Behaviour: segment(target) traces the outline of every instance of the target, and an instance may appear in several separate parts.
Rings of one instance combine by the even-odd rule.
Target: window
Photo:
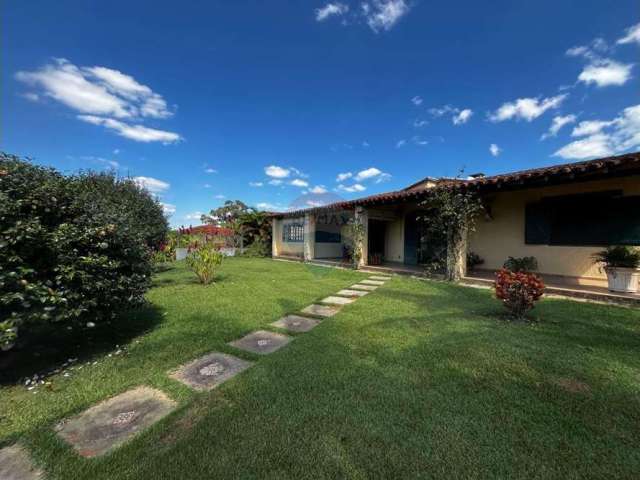
[[[283,227],[283,242],[304,242],[304,226],[301,224],[285,224]]]
[[[315,235],[315,243],[341,243],[341,232],[333,232],[322,230],[316,230]]]
[[[525,244],[571,246],[640,245],[640,196],[622,196],[622,191],[607,191],[602,192],[545,198],[539,202],[527,205],[525,213]]]

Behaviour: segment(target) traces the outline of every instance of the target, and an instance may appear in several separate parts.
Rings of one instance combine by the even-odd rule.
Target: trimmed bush
[[[0,154],[0,319],[0,346],[9,349],[21,333],[44,323],[55,323],[62,327],[86,324],[89,320],[94,323],[114,317],[119,311],[141,304],[150,285],[151,264],[149,244],[161,239],[162,227],[166,228],[166,219],[154,215],[162,209],[158,202],[128,179],[117,179],[112,175],[87,173],[67,178],[51,168],[37,166],[11,155]],[[144,223],[138,223],[140,214],[131,210],[143,208],[147,217]],[[154,227],[151,234],[145,230],[152,223]]]
[[[496,276],[495,287],[496,297],[500,299],[511,315],[517,319],[523,319],[526,313],[533,308],[535,302],[540,299],[544,292],[544,284],[540,277],[532,273],[524,272],[514,272],[506,269],[502,269],[497,272]]]
[[[524,257],[513,257],[509,256],[507,260],[505,261],[503,266],[504,268],[513,272],[530,272],[538,270],[538,263],[536,258],[532,256]]]

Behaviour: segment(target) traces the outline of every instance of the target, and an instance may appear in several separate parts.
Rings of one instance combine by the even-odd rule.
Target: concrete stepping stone
[[[358,283],[368,285],[380,286],[384,285],[385,282],[383,281],[374,280],[364,279],[366,280],[362,280]]]
[[[349,298],[338,296],[330,296],[321,300],[321,303],[325,304],[340,305],[346,305],[354,302],[358,299],[354,298]]]
[[[355,284],[350,287],[350,289],[355,289],[369,291],[369,292],[372,291],[376,290],[378,287],[379,286],[370,285],[366,285],[359,283],[361,284]]]
[[[312,329],[320,323],[319,320],[301,316],[295,315],[288,315],[270,324],[273,326],[295,332],[306,332]]]
[[[366,295],[370,293],[368,291],[358,290],[348,289],[344,289],[339,291],[338,290],[337,295],[339,295],[349,297],[361,297]]]
[[[100,403],[74,417],[62,421],[55,428],[59,436],[70,444],[82,457],[92,457],[103,455],[158,421],[169,413],[176,407],[176,403],[161,391],[148,387],[143,386],[125,392]]]
[[[43,472],[35,467],[32,463],[30,456],[26,449],[18,444],[14,444],[4,448],[0,449],[0,480],[35,480],[44,478]]]
[[[246,361],[231,355],[215,352],[206,355],[180,367],[169,375],[196,390],[204,391],[212,389],[252,366],[252,362]]]
[[[261,354],[269,354],[281,348],[290,342],[292,338],[282,334],[261,330],[258,331],[252,332],[240,339],[227,343],[230,345],[237,348],[254,353]]]
[[[384,281],[386,281],[391,279],[391,277],[383,276],[371,276],[370,275],[369,280]]]
[[[325,305],[313,304],[304,308],[301,312],[309,315],[323,317],[332,317],[340,311],[340,307],[333,305]]]

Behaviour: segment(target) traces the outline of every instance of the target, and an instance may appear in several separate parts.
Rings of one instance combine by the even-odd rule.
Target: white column
[[[281,232],[279,227],[281,223],[275,216],[272,220],[272,257],[278,257],[278,243],[280,239]]]
[[[313,260],[315,257],[315,231],[316,227],[315,222],[315,215],[306,212],[304,220],[304,260],[307,261]]]
[[[356,207],[354,216],[355,220],[363,225],[364,229],[364,234],[361,245],[359,247],[362,253],[359,266],[364,266],[368,264],[368,214],[366,210],[362,207]]]

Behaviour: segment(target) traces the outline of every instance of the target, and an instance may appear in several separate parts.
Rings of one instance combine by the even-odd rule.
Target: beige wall
[[[274,255],[291,256],[296,256],[303,257],[304,242],[282,242],[283,225],[294,223],[300,224],[304,224],[304,217],[299,218],[293,218],[275,219],[274,223],[273,238],[274,247],[273,251]]]
[[[525,204],[540,200],[544,196],[548,196],[592,192],[615,189],[622,189],[625,195],[640,195],[640,176],[614,179],[512,192],[496,193],[491,202],[492,220],[480,219],[476,226],[476,231],[470,234],[469,250],[478,254],[486,261],[480,268],[493,270],[500,268],[508,256],[520,257],[533,256],[537,258],[540,273],[567,277],[558,279],[568,283],[606,286],[606,277],[593,262],[591,256],[603,247],[550,246],[544,245],[526,245],[524,241],[525,229]]]

